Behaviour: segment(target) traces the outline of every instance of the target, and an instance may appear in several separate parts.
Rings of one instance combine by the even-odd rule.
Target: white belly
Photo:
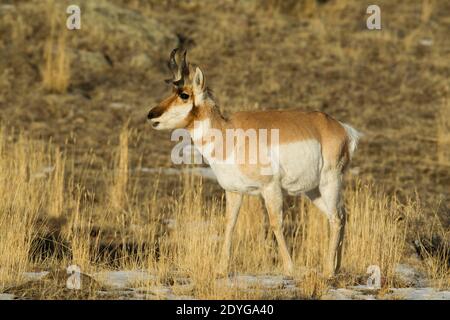
[[[316,140],[301,141],[283,144],[279,145],[278,152],[278,162],[272,159],[272,167],[277,167],[278,170],[273,171],[275,178],[280,181],[281,187],[291,194],[298,194],[313,189],[319,185],[320,175],[323,165],[323,161],[320,143]],[[222,188],[228,191],[232,191],[245,193],[258,194],[260,189],[264,186],[264,181],[268,181],[266,177],[261,176],[259,180],[257,175],[250,178],[241,172],[239,163],[229,160],[234,159],[234,154],[230,154],[227,160],[221,161],[210,157],[211,152],[214,148],[211,143],[202,147],[202,154],[208,162]]]
[[[257,180],[253,180],[242,174],[239,169],[238,165],[234,164],[218,163],[210,163],[211,168],[216,176],[218,182],[223,189],[230,191],[245,193],[257,194],[259,189],[260,189],[261,185]]]
[[[215,175],[220,186],[224,189],[228,191],[257,194],[261,184],[241,173],[239,167],[240,163],[236,161],[234,152],[231,152],[225,160],[220,156],[217,155],[213,157],[212,152],[217,147],[211,142],[207,144],[197,146],[197,147],[204,158],[210,166]]]
[[[316,140],[305,140],[307,141],[296,142],[280,145],[280,175],[282,188],[286,190],[291,194],[298,194],[313,189],[319,185],[321,172],[323,165],[323,160],[320,143]]]

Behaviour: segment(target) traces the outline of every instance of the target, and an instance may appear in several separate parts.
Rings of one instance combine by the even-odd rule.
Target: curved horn
[[[189,68],[188,64],[186,60],[187,51],[188,50],[184,49],[183,57],[181,62],[180,71],[181,74],[183,78],[187,76],[189,76]]]
[[[178,71],[178,66],[175,60],[175,56],[178,50],[178,48],[174,48],[176,49],[173,49],[170,55],[170,57],[168,63],[168,67],[173,74],[174,79],[177,75]]]
[[[164,80],[168,83],[172,83],[177,86],[184,86],[184,78],[189,75],[189,67],[186,61],[186,57],[187,51],[186,49],[175,48],[171,53],[168,63],[168,66],[173,75],[172,79]],[[178,57],[179,63],[179,66],[176,61]]]

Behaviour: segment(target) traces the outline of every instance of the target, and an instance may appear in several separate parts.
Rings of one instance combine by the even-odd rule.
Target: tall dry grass
[[[68,32],[65,26],[64,20],[60,17],[66,17],[61,15],[53,0],[47,0],[47,15],[49,18],[49,27],[48,25],[49,34],[45,43],[44,50],[44,64],[41,70],[43,86],[46,90],[53,92],[62,93],[66,92],[70,82],[70,58],[68,53],[67,40]]]
[[[36,222],[39,215],[47,206],[49,194],[49,185],[46,175],[45,169],[48,165],[47,148],[43,143],[33,142],[22,135],[15,136],[1,127],[0,132],[0,251],[0,286],[5,286],[21,279],[24,272],[30,269],[31,263],[29,258],[33,251],[33,241],[39,231]]]
[[[116,163],[114,167],[113,174],[112,182],[110,192],[110,201],[113,208],[117,209],[124,208],[127,201],[127,191],[129,175],[129,153],[128,146],[129,130],[126,124],[122,129],[119,138],[119,145],[116,151]]]
[[[96,260],[96,252],[97,244],[93,238],[90,235],[92,231],[94,221],[93,220],[93,210],[92,201],[87,194],[81,189],[83,188],[78,185],[75,191],[75,196],[71,199],[72,203],[72,213],[70,222],[65,234],[65,237],[70,244],[71,254],[71,259],[70,264],[74,264],[80,267],[85,273],[91,269],[91,263]]]
[[[350,185],[345,192],[348,220],[343,250],[342,273],[335,284],[322,277],[322,268],[327,254],[328,224],[326,217],[303,198],[289,198],[285,207],[285,234],[295,262],[294,290],[284,290],[283,286],[267,289],[258,282],[244,286],[233,276],[229,280],[217,277],[216,273],[224,229],[224,196],[220,193],[211,193],[211,184],[200,177],[185,174],[170,183],[161,175],[145,181],[145,186],[155,185],[151,192],[139,193],[139,186],[128,187],[134,172],[129,170],[129,131],[125,126],[120,135],[114,172],[119,172],[111,188],[107,181],[103,189],[89,191],[69,172],[65,172],[67,179],[56,178],[55,169],[62,176],[64,155],[58,150],[28,139],[22,135],[0,134],[0,234],[0,286],[4,288],[23,281],[23,273],[34,267],[64,269],[71,264],[78,264],[84,272],[118,269],[146,270],[155,275],[155,279],[134,284],[140,287],[168,286],[176,294],[208,299],[233,299],[320,298],[332,285],[347,286],[363,282],[368,265],[377,265],[381,267],[384,288],[396,285],[395,266],[407,256],[406,239],[412,222],[420,218],[422,212],[418,201],[414,199],[402,202],[370,184],[361,182]],[[276,276],[282,273],[276,242],[270,229],[261,201],[254,197],[246,197],[238,221],[234,237],[230,272],[234,275]],[[54,216],[55,212],[59,212],[58,219],[68,220],[60,229],[62,236],[59,240],[69,249],[62,258],[50,253],[44,260],[33,259],[35,239],[42,236],[46,221]],[[445,259],[431,256],[427,267],[436,279],[436,286],[447,287]],[[105,197],[106,201],[96,201],[96,193],[109,193],[114,195],[121,194],[120,210],[114,209],[112,197]],[[113,262],[100,250],[108,250],[104,243],[118,247]],[[54,199],[57,193],[58,210],[51,213],[47,208]],[[49,172],[44,169],[51,165],[55,171]],[[55,156],[48,158],[49,149]],[[48,298],[48,291],[41,298]],[[87,297],[97,298],[95,294]]]
[[[65,164],[65,157],[57,146],[54,153],[53,165],[54,166],[47,168],[51,170],[51,177],[49,183],[49,189],[48,193],[49,197],[48,206],[48,213],[50,217],[57,218],[61,217],[63,215],[64,205],[64,186]]]
[[[430,217],[415,230],[415,241],[417,250],[419,251],[423,259],[422,268],[429,280],[431,286],[435,287],[442,290],[450,288],[450,232],[448,228],[445,228],[440,218],[435,212],[434,216]]]
[[[424,23],[428,23],[431,17],[433,10],[435,6],[435,1],[433,0],[424,0],[422,1],[421,14],[421,22]]]
[[[448,97],[449,93],[448,88],[446,88],[445,95],[442,101],[437,118],[437,133],[438,155],[438,163],[445,165],[450,165],[450,102]]]

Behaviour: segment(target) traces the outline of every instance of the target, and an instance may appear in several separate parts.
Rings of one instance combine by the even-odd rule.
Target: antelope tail
[[[341,123],[345,130],[346,131],[349,143],[349,154],[351,159],[353,155],[353,154],[357,147],[359,139],[363,136],[363,134],[354,128],[347,124],[343,123]]]

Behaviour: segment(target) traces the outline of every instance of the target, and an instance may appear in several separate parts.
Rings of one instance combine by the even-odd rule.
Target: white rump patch
[[[360,132],[359,132],[355,129],[349,125],[341,122],[340,123],[344,128],[346,132],[349,139],[349,150],[350,156],[351,158],[353,154],[357,147],[357,146],[359,139],[364,135]]]

